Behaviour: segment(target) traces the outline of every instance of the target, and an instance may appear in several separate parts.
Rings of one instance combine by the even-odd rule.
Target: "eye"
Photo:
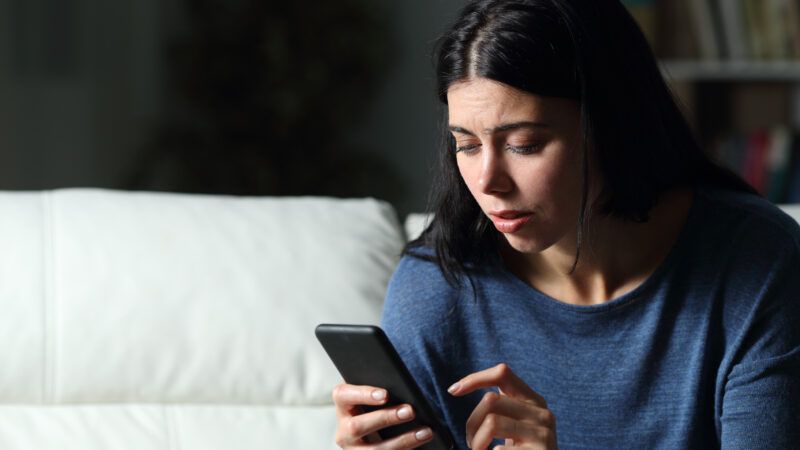
[[[456,153],[460,153],[469,154],[475,153],[476,149],[480,147],[480,145],[478,144],[467,144],[465,145],[456,147]]]
[[[512,153],[524,155],[531,154],[537,152],[542,148],[542,144],[518,145],[513,145],[507,144],[506,149]]]

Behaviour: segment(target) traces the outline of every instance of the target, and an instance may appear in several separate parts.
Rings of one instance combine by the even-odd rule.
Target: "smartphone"
[[[423,394],[382,329],[376,326],[364,325],[321,324],[316,327],[315,334],[345,381],[350,384],[374,386],[384,388],[388,391],[388,400],[383,406],[363,406],[364,413],[399,404],[410,404],[414,408],[415,420],[382,430],[378,433],[382,439],[388,439],[421,426],[429,426],[433,432],[433,440],[418,448],[424,450],[449,450],[454,448],[454,441],[448,429],[440,422]]]

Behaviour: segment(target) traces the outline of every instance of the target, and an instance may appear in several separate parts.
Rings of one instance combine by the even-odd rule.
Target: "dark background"
[[[21,190],[85,187],[244,195],[311,195],[378,198],[391,202],[401,215],[424,210],[439,134],[441,112],[435,96],[432,54],[435,41],[466,0],[341,0],[315,3],[259,0],[0,0],[0,189]],[[699,37],[716,27],[698,21],[690,7],[695,0],[625,0],[643,27],[702,143],[712,154],[734,146],[739,156],[756,148],[729,144],[756,141],[776,130],[792,134],[790,158],[760,178],[784,171],[785,186],[772,201],[800,203],[800,54],[784,60],[709,58],[698,49]],[[740,167],[733,158],[731,167],[756,179],[760,169]]]
[[[334,2],[293,2],[266,0],[0,0],[0,141],[0,189],[31,190],[76,186],[250,195],[303,195],[370,196],[388,200],[403,214],[424,209],[431,165],[438,140],[439,109],[435,98],[431,55],[434,41],[464,2],[460,0],[341,0]]]

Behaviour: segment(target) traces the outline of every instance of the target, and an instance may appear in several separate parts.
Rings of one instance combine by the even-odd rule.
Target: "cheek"
[[[556,170],[553,167],[548,170],[541,171],[535,181],[541,193],[544,197],[552,200],[556,205],[560,205],[571,190],[567,185],[572,178],[571,174]]]
[[[563,191],[561,185],[568,174],[559,166],[557,161],[553,161],[537,160],[519,168],[513,176],[520,191],[525,195],[533,197],[540,201],[546,201],[549,199],[558,198]]]
[[[480,175],[480,167],[475,164],[470,164],[457,157],[456,160],[457,168],[460,175],[470,192],[475,196],[478,186],[478,182]]]
[[[580,167],[575,165],[573,161],[565,159],[554,159],[541,164],[534,164],[529,167],[526,173],[516,177],[521,192],[527,192],[530,199],[536,202],[550,215],[554,214],[559,216],[563,214],[564,210],[574,211],[574,205],[580,203],[581,187]]]

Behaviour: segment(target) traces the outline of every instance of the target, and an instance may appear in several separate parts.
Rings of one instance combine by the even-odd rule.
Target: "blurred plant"
[[[351,148],[343,142],[347,129],[354,126],[385,73],[391,48],[386,14],[372,0],[343,0],[311,3],[270,0],[186,0],[189,23],[188,35],[173,43],[168,49],[169,86],[176,106],[162,122],[151,145],[137,165],[128,188],[235,194],[287,195],[377,196],[391,200],[402,193],[396,175],[374,150]]]

